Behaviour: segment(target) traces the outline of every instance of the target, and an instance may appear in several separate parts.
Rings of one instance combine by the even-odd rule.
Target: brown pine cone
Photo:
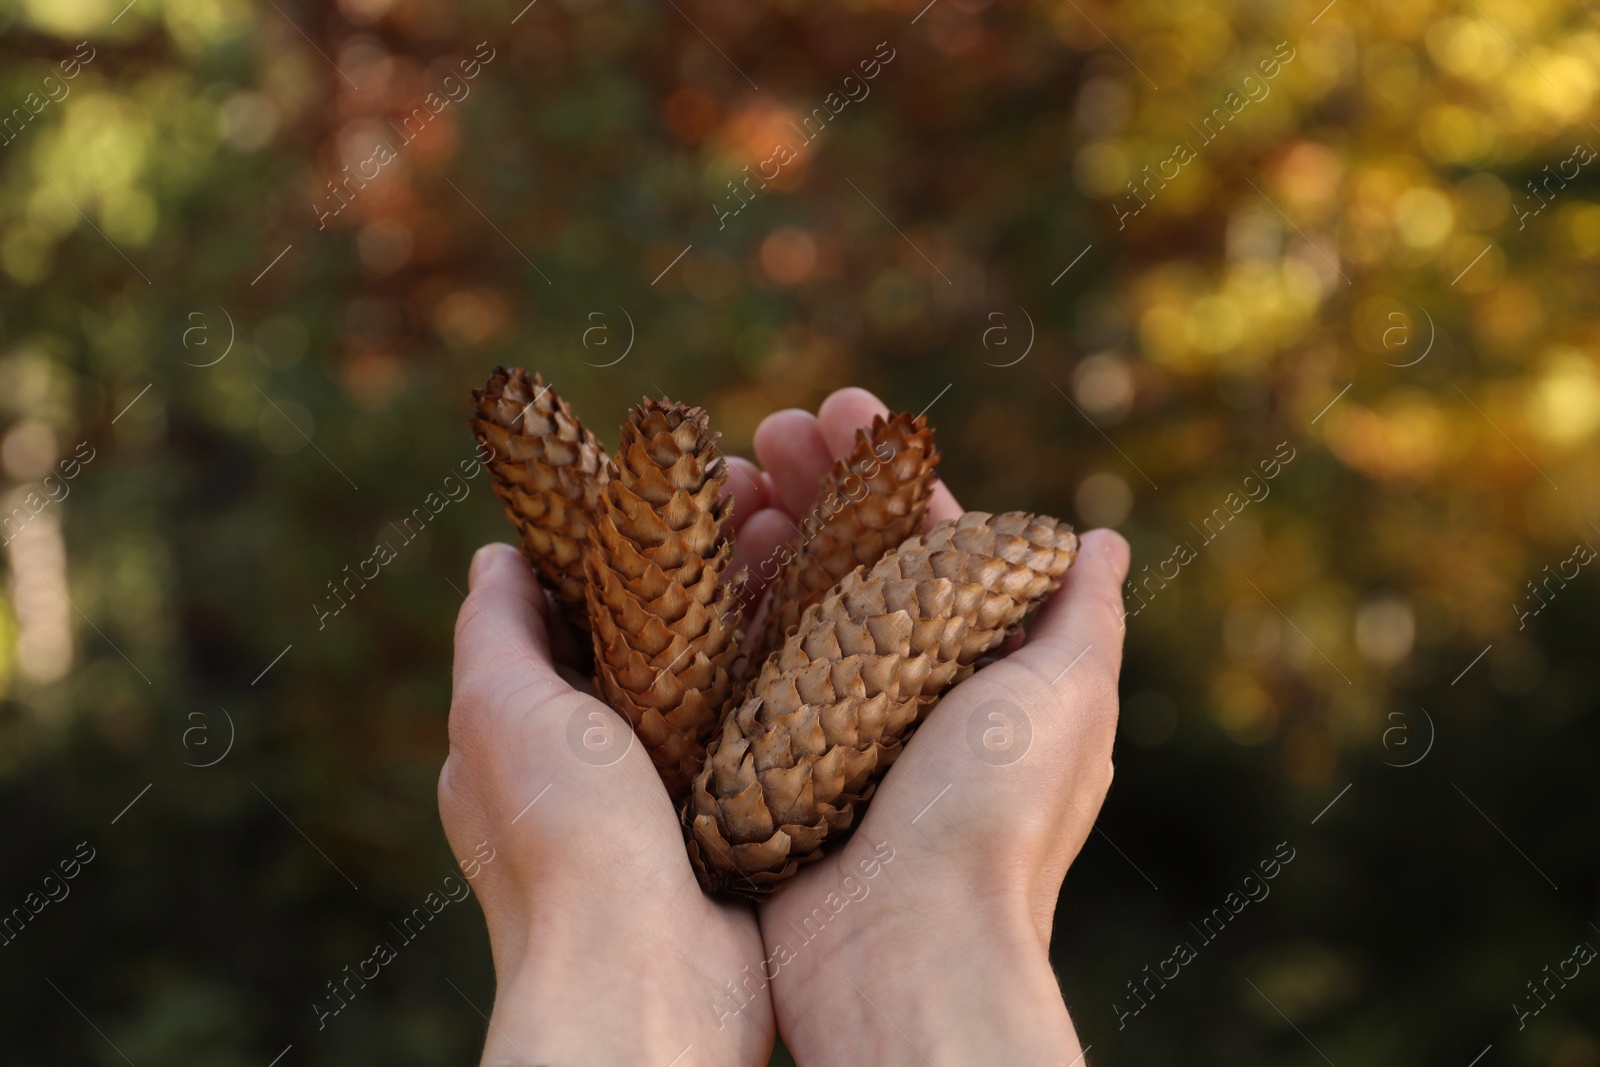
[[[470,421],[478,441],[492,450],[483,462],[493,477],[492,488],[506,505],[507,515],[520,532],[523,550],[554,594],[569,622],[583,633],[590,631],[583,560],[597,492],[607,479],[611,463],[602,444],[573,414],[569,405],[536,373],[530,378],[523,369],[495,368],[484,390],[473,390],[475,411]]]
[[[676,805],[703,763],[705,741],[712,735],[733,689],[729,671],[740,644],[738,595],[744,575],[723,581],[733,545],[719,530],[731,512],[732,498],[720,498],[728,473],[704,410],[666,401],[648,401],[630,411],[610,480],[601,489],[586,560],[598,689],[602,698],[628,719],[652,758]]]
[[[921,529],[940,456],[924,419],[901,413],[890,418],[876,417],[870,430],[857,430],[855,447],[848,457],[837,461],[822,482],[816,504],[804,521],[800,534],[781,552],[784,560],[773,581],[769,609],[760,638],[751,650],[749,666],[753,674],[780,645],[808,607],[818,602],[844,577],[860,565],[872,565]],[[766,563],[756,568],[763,577]]]
[[[870,568],[858,569],[804,615],[777,655],[769,658],[742,704],[725,718],[684,808],[690,856],[704,888],[761,898],[773,892],[802,865],[820,858],[825,841],[848,830],[916,726],[945,689],[970,674],[977,659],[1001,641],[1036,603],[1055,589],[1077,554],[1077,539],[1070,527],[1052,518],[1017,512],[996,515],[971,511],[908,541]]]

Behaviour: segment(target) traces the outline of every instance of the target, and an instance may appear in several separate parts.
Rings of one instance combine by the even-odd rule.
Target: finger
[[[767,505],[767,492],[758,467],[752,462],[742,457],[727,457],[726,462],[729,474],[723,488],[723,497],[733,497],[732,517],[723,528],[723,535],[728,536],[737,536],[747,520]]]
[[[870,391],[857,387],[849,387],[836,391],[824,400],[818,411],[818,419],[825,444],[834,458],[844,458],[854,449],[857,430],[870,428],[875,417],[888,415],[890,409]]]
[[[769,415],[759,426],[754,437],[754,447],[761,464],[772,477],[778,494],[777,501],[791,516],[800,517],[811,507],[817,495],[820,482],[832,465],[833,459],[824,440],[818,419],[807,412],[791,409]]]
[[[853,449],[856,429],[870,427],[875,416],[888,414],[889,409],[876,395],[857,386],[835,391],[825,400],[819,410],[819,419],[824,440],[835,458],[846,456]],[[960,517],[963,510],[943,482],[936,479],[932,488],[924,526],[924,530],[937,522]]]
[[[964,512],[963,508],[959,505],[951,492],[942,480],[936,480],[932,488],[924,524],[925,529],[938,522],[959,518]]]
[[[784,511],[774,508],[764,508],[748,520],[734,548],[729,573],[737,573],[740,567],[749,567],[745,597],[747,630],[751,613],[749,606],[758,602],[760,596],[776,576],[782,559],[779,548],[791,542],[796,536],[795,524]]]
[[[1119,678],[1125,629],[1125,609],[1121,590],[1129,568],[1130,550],[1126,541],[1112,530],[1090,530],[1081,539],[1078,556],[1059,589],[1041,609],[1022,649],[1009,658],[1039,673],[1053,687],[1077,674],[1098,674],[1114,683]]]
[[[469,592],[459,612],[455,632],[454,685],[459,686],[479,673],[509,661],[524,661],[540,674],[554,678],[547,613],[551,610],[544,590],[524,557],[511,545],[496,543],[481,547],[473,558],[468,577]]]

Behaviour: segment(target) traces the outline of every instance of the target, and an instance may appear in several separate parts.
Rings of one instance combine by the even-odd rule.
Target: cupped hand
[[[847,844],[803,871],[759,910],[766,953],[760,973],[769,981],[779,1029],[799,1063],[951,1064],[1060,1064],[1072,1062],[1080,1050],[1047,955],[1056,900],[1068,868],[1086,841],[1110,784],[1124,618],[1120,590],[1128,565],[1128,545],[1110,530],[1085,534],[1077,561],[1016,649],[945,694],[888,774]],[[744,559],[753,560],[794,534],[790,524],[809,508],[822,472],[850,447],[853,431],[886,409],[872,394],[854,388],[833,394],[814,417],[802,412],[781,412],[762,423],[754,442],[764,468],[760,510],[745,524]],[[959,515],[961,509],[941,484],[930,503],[929,522]]]
[[[439,782],[440,813],[452,848],[462,860],[487,919],[498,985],[483,1062],[690,1065],[767,1063],[775,1028],[767,996],[730,998],[729,988],[764,957],[756,919],[746,905],[716,901],[701,893],[687,860],[679,822],[655,769],[623,720],[594,696],[590,681],[551,655],[552,633],[574,647],[535,577],[516,549],[497,543],[477,552],[456,629],[450,748]]]

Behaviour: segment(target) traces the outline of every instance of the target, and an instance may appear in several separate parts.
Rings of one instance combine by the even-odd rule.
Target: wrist
[[[1023,914],[1009,921],[953,924],[907,918],[917,931],[909,936],[886,929],[858,937],[829,954],[828,962],[789,975],[788,990],[781,970],[775,981],[780,1030],[800,1065],[857,1062],[894,1065],[1000,1063],[1021,1065],[1070,1063],[1079,1052],[1077,1038],[1047,955],[1031,922]]]
[[[586,900],[546,890],[537,909],[520,924],[516,938],[493,938],[497,990],[482,1061],[545,1065],[667,1063],[682,1049],[688,1037],[667,1048],[676,1035],[659,976],[671,971],[672,946],[655,944],[649,930],[636,927],[632,918],[590,908]]]
[[[573,982],[574,972],[570,968],[564,977],[525,973],[498,988],[488,1025],[482,1062],[491,1065],[602,1065],[667,1064],[691,1041],[686,1037],[673,1046],[675,1021],[662,1015],[659,996],[652,990],[639,988],[635,979],[621,972],[613,972],[612,980],[590,988]]]
[[[685,1067],[698,1063],[765,1063],[772,1041],[770,1009],[745,1012],[719,1027],[713,1007],[722,995],[712,976],[734,971],[732,961],[703,961],[698,942],[683,936],[696,928],[646,907],[593,909],[585,900],[563,897],[563,907],[544,907],[528,924],[516,955],[495,948],[497,990],[481,1062],[548,1067],[636,1067],[640,1064]],[[753,955],[760,942],[753,926],[750,931]]]

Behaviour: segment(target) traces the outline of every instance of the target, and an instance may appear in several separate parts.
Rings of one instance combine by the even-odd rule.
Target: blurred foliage
[[[969,507],[1032,507],[1122,529],[1136,548],[1117,788],[1063,898],[1054,947],[1064,990],[1095,1063],[1475,1063],[1600,1065],[1600,978],[1586,972],[1520,1028],[1513,1002],[1597,928],[1595,569],[1556,579],[1578,544],[1600,545],[1600,185],[1578,146],[1599,149],[1600,10],[1559,0],[1056,3],[895,0],[840,5],[389,0],[11,0],[0,14],[0,386],[8,590],[0,620],[0,792],[9,816],[0,908],[15,908],[84,840],[97,857],[1,951],[7,1062],[266,1064],[292,1044],[283,1064],[470,1062],[493,991],[476,911],[452,908],[320,1033],[311,1001],[452,866],[433,805],[444,740],[451,624],[472,548],[510,533],[481,481],[321,627],[312,605],[469,455],[465,394],[501,361],[542,368],[602,433],[643,392],[704,403],[736,452],[765,414],[859,383],[938,425],[949,484]],[[1283,840],[1297,858],[1211,946],[1190,932]],[[1113,1006],[1181,940],[1199,957],[1122,1027]],[[1246,482],[1281,446],[1295,457],[1269,482]],[[820,107],[827,124],[813,144],[795,132]],[[755,183],[782,141],[795,157]],[[881,43],[894,57],[854,89]]]

